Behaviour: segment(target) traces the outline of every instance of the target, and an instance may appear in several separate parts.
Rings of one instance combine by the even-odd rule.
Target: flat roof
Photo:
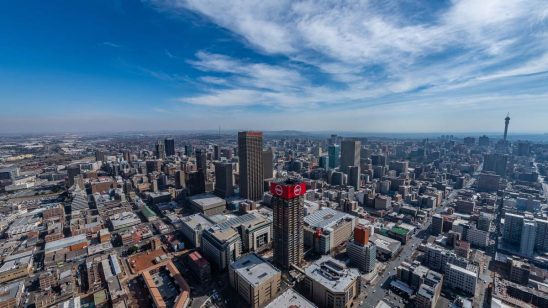
[[[465,268],[463,268],[459,266],[452,264],[448,263],[450,264],[447,264],[449,268],[460,272],[467,275],[477,277],[476,273]]]
[[[350,285],[358,279],[360,275],[358,270],[354,268],[348,268],[346,265],[330,256],[324,256],[313,263],[305,269],[305,274],[312,279],[321,284],[329,290],[333,292],[342,292]]]
[[[260,285],[263,282],[268,280],[277,275],[281,275],[281,272],[269,263],[264,260],[260,258],[255,254],[249,254],[239,259],[231,264],[230,266],[238,275],[244,279],[250,284],[256,286]]]
[[[187,216],[181,218],[181,221],[191,229],[195,230],[198,227],[202,227],[200,228],[205,229],[213,225],[213,222],[200,213],[199,213]]]
[[[192,203],[196,206],[200,207],[202,210],[206,210],[212,208],[222,206],[226,206],[226,202],[225,200],[210,193],[205,193],[207,194],[201,194],[193,196],[189,198]]]
[[[87,241],[86,234],[78,234],[80,235],[73,236],[50,242],[47,242],[44,249],[46,252],[53,251],[67,247],[84,241]]]
[[[347,217],[352,219],[356,218],[355,217],[346,213],[329,208],[324,208],[317,211],[305,217],[304,218],[304,222],[309,225],[313,227],[320,228],[326,228],[331,226],[341,220]]]
[[[297,308],[316,308],[317,306],[295,291],[291,287],[278,296],[272,301],[267,305],[264,307],[266,308],[292,307]]]

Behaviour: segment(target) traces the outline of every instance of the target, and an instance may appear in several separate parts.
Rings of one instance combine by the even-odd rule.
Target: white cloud
[[[545,0],[454,0],[447,7],[435,10],[422,3],[390,1],[380,3],[376,1],[254,1],[173,0],[155,2],[164,10],[191,10],[240,37],[244,43],[259,53],[276,56],[275,64],[267,64],[248,59],[237,59],[212,52],[198,52],[190,64],[208,74],[200,79],[206,84],[201,90],[203,94],[179,98],[182,102],[207,106],[281,106],[304,110],[342,105],[368,108],[401,99],[401,103],[416,106],[423,100],[446,107],[453,106],[451,102],[460,106],[485,105],[486,97],[493,101],[490,87],[501,78],[513,78],[546,71],[548,63],[545,52],[548,48],[547,30],[548,12]],[[475,94],[483,91],[482,99]]]

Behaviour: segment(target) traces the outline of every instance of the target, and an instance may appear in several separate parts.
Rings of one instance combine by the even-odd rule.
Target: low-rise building
[[[206,217],[202,213],[198,213],[181,218],[181,231],[194,247],[199,248],[201,247],[202,238],[202,234],[204,230],[212,226],[213,222]]]
[[[361,281],[359,273],[357,269],[346,267],[344,264],[329,256],[324,256],[305,269],[305,277],[301,283],[302,294],[316,304],[319,308],[330,307],[350,307],[354,305],[354,301],[359,294]]]
[[[281,278],[281,272],[269,263],[260,258],[255,254],[249,254],[230,264],[229,271],[229,280],[232,287],[249,303],[250,307],[256,308],[264,305],[272,299],[276,297],[280,290]]]
[[[213,215],[222,214],[226,208],[226,202],[225,200],[214,195],[210,193],[204,193],[206,194],[201,194],[193,196],[189,198],[190,203],[193,208],[197,213],[201,213],[208,217]]]
[[[476,290],[477,280],[477,274],[474,270],[472,265],[465,268],[452,264],[448,264],[445,269],[444,284],[449,287],[461,290],[469,294],[475,294]]]
[[[328,208],[324,208],[314,213],[309,215],[304,218],[304,244],[309,247],[313,248],[314,252],[321,254],[328,254],[340,245],[347,242],[351,237],[358,218],[349,214]]]

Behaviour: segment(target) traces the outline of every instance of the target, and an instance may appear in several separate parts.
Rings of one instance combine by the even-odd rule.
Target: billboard
[[[271,182],[270,187],[270,191],[273,196],[279,197],[286,200],[295,198],[306,193],[306,184],[304,183],[289,184]]]

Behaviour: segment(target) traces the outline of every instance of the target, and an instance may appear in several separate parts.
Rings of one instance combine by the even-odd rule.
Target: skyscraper
[[[348,185],[353,187],[354,189],[358,190],[360,187],[360,167],[358,166],[349,166],[348,171]]]
[[[224,198],[228,197],[234,194],[234,190],[233,169],[232,163],[227,163],[215,162],[215,193],[221,197]]]
[[[195,152],[196,156],[196,163],[197,171],[199,172],[203,172],[204,175],[208,174],[207,173],[207,155],[205,150],[201,149],[197,149]]]
[[[266,179],[272,178],[274,177],[273,168],[273,153],[271,149],[262,152],[263,160],[263,177]]]
[[[255,201],[262,199],[263,195],[263,182],[264,178],[263,173],[263,156],[262,152],[263,140],[263,136],[262,132],[244,131],[238,133],[238,150],[239,162],[240,184],[240,193],[241,197]]]
[[[535,248],[536,225],[534,220],[525,220],[523,224],[521,237],[520,244],[520,253],[525,256],[533,256],[534,246]]]
[[[292,264],[299,266],[303,258],[304,233],[303,229],[304,211],[304,195],[306,192],[306,188],[305,184],[296,180],[288,179],[284,181],[271,183],[270,190],[273,196],[272,200],[273,216],[273,236],[274,262],[278,264],[282,269],[288,270]]]
[[[329,169],[334,169],[339,165],[339,161],[340,147],[337,145],[332,145],[328,147],[328,165]]]
[[[157,159],[165,159],[166,154],[165,149],[165,144],[160,141],[158,141],[155,146],[155,154]]]
[[[348,167],[353,166],[359,166],[360,160],[360,154],[361,142],[353,140],[345,140],[341,142],[341,159],[340,161],[341,171],[348,173]]]
[[[368,227],[361,225],[357,225],[354,230],[354,240],[348,242],[347,247],[347,253],[350,259],[350,262],[357,267],[362,271],[368,273],[372,272],[375,268],[376,262],[376,246],[373,242],[369,242],[370,229]]]
[[[166,156],[174,156],[175,154],[175,143],[173,138],[167,138],[164,140],[165,152]]]

